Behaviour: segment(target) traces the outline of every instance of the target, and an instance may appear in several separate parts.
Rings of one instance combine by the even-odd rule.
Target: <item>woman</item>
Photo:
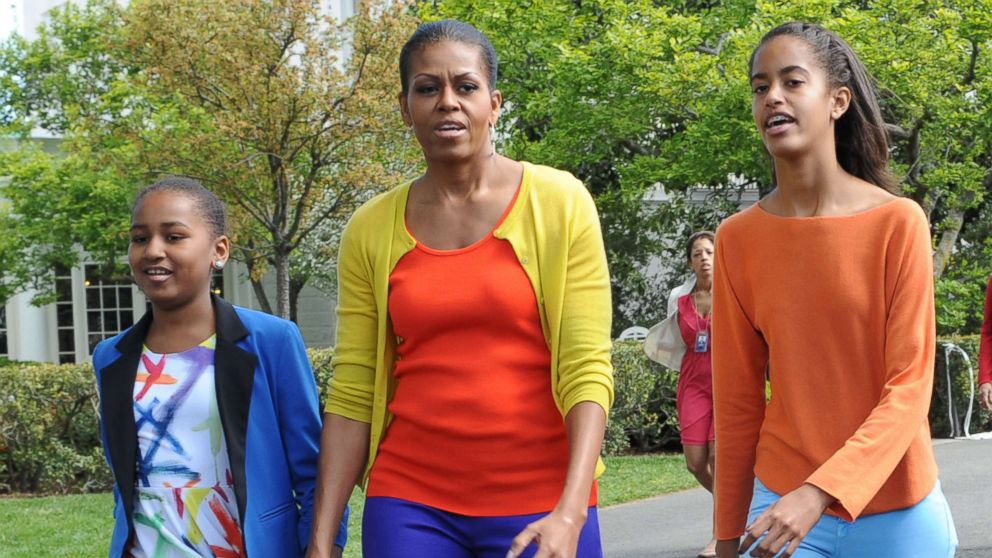
[[[990,276],[986,290],[986,295],[984,309],[984,317],[981,332],[979,354],[979,374],[978,378],[979,390],[978,398],[982,407],[988,411],[992,411],[992,276]]]
[[[717,439],[716,518],[719,557],[728,558],[750,550],[750,556],[843,557],[937,558],[953,556],[957,542],[950,512],[939,485],[927,418],[933,379],[935,324],[930,230],[923,212],[913,201],[892,195],[885,133],[871,79],[848,44],[817,24],[787,23],[768,32],[751,56],[752,115],[774,165],[775,188],[755,205],[724,221],[717,232],[714,284],[714,387]],[[765,371],[770,368],[771,397],[766,406]]]
[[[688,469],[705,489],[712,493],[715,452],[714,444],[715,436],[713,414],[710,321],[714,247],[714,234],[708,231],[700,231],[691,235],[686,243],[686,258],[693,275],[686,283],[673,290],[669,298],[668,317],[652,328],[645,340],[645,350],[650,359],[680,371],[676,400],[681,440]],[[716,557],[714,537],[697,555],[701,558]]]
[[[100,431],[107,460],[114,475],[115,521],[109,556],[141,558],[267,556],[302,557],[309,537],[320,427],[316,386],[300,333],[292,322],[234,306],[210,294],[212,272],[223,269],[230,252],[225,208],[217,197],[194,180],[169,176],[141,191],[133,207],[128,260],[134,280],[152,305],[137,325],[97,345],[92,358],[100,397]],[[333,555],[339,556],[345,542],[347,521],[342,521]]]
[[[422,176],[373,199],[355,213],[343,234],[339,258],[338,329],[333,378],[326,414],[310,557],[322,556],[355,484],[367,482],[362,549],[364,557],[423,557],[600,556],[594,476],[603,469],[598,457],[612,395],[609,282],[599,223],[591,197],[580,182],[565,172],[508,159],[494,152],[492,130],[500,112],[496,56],[488,40],[473,27],[453,20],[422,24],[400,51],[400,110],[423,150],[427,169]]]

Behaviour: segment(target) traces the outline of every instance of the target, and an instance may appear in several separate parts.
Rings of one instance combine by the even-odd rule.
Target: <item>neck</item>
[[[197,296],[192,302],[180,307],[167,309],[157,306],[153,302],[152,309],[154,318],[146,339],[146,344],[156,352],[164,353],[177,352],[193,346],[201,342],[214,333],[216,328],[214,311],[211,301],[209,291],[205,291],[203,295]]]
[[[450,200],[463,200],[469,198],[475,193],[488,187],[499,170],[504,158],[497,154],[490,155],[479,155],[465,162],[435,161],[428,160],[427,168],[421,182],[439,198]]]
[[[851,178],[838,162],[833,151],[833,146],[831,141],[829,156],[821,154],[812,154],[796,159],[775,159],[776,188],[775,193],[776,203],[784,213],[795,216],[810,216],[820,214],[825,208],[835,204],[839,201]]]
[[[697,277],[694,292],[710,292],[712,289],[712,281],[711,277]]]

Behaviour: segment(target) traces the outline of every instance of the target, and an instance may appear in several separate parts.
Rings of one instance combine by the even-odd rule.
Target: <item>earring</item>
[[[213,263],[213,266],[215,270],[220,271],[224,268],[225,262],[223,261],[217,261]]]

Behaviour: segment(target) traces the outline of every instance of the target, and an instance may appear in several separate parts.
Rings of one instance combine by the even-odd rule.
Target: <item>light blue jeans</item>
[[[958,540],[951,513],[938,481],[931,493],[916,505],[907,508],[881,513],[862,516],[852,523],[830,515],[823,515],[800,544],[792,558],[952,558],[958,545]],[[748,519],[748,525],[781,497],[765,487],[756,477],[753,497]]]

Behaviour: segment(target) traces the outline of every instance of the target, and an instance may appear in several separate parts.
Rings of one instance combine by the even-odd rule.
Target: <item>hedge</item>
[[[27,492],[50,493],[83,492],[109,489],[111,478],[102,454],[97,426],[97,400],[94,376],[90,365],[56,365],[27,363],[10,363],[0,367],[0,492]]]
[[[92,368],[89,364],[57,366],[50,364],[13,362],[0,366],[0,493],[69,493],[107,490],[111,484],[98,439],[97,414],[98,405]],[[645,357],[638,342],[618,340],[613,347],[616,395],[604,445],[604,453],[617,454],[632,451],[649,451],[678,442],[678,426],[675,408],[676,373],[650,361]],[[935,388],[930,417],[934,436],[949,436],[952,422],[949,418],[943,348],[938,348]],[[956,355],[951,359],[954,406],[960,423],[967,408],[967,370]],[[323,399],[331,374],[332,349],[308,350]],[[979,412],[976,403],[970,432],[992,431],[992,414]],[[947,339],[961,346],[975,363],[978,343],[977,336]]]

